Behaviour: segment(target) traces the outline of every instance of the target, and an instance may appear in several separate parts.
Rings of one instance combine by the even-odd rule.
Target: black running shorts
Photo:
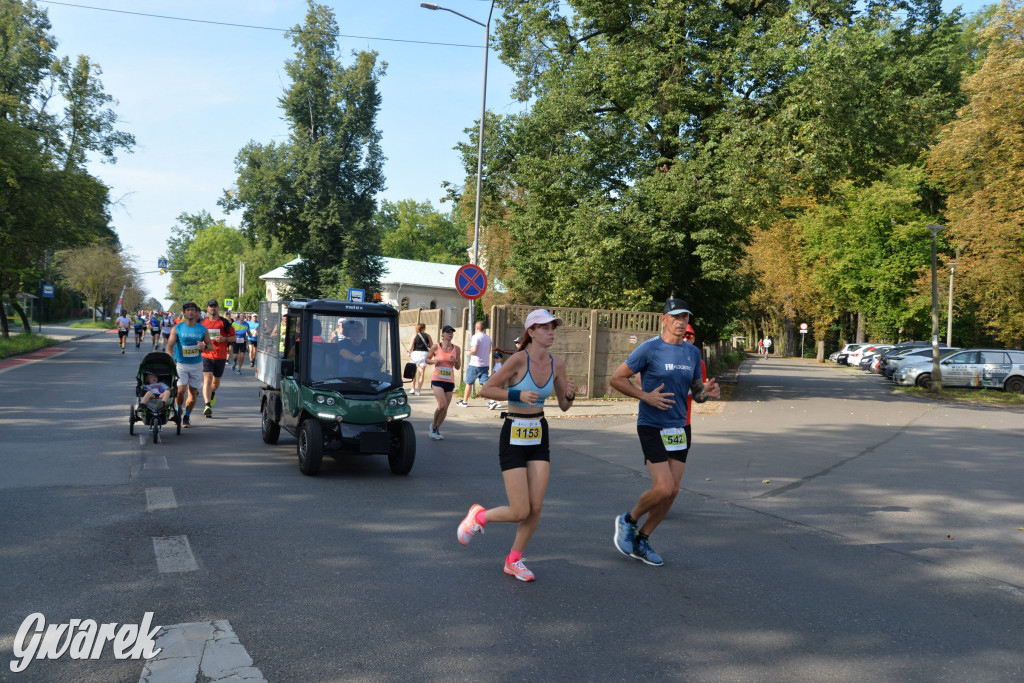
[[[223,376],[226,363],[226,359],[212,359],[203,357],[203,373],[211,372],[215,378],[219,378]]]
[[[687,448],[680,450],[667,450],[660,428],[643,425],[637,425],[637,431],[645,460],[654,463],[664,463],[670,458],[686,463],[691,444],[690,436],[691,432],[690,424],[684,427]]]
[[[508,470],[527,467],[527,462],[532,460],[550,462],[549,433],[548,425],[545,418],[539,416],[539,435],[532,430],[537,428],[527,426],[523,420],[531,420],[530,417],[519,418],[518,426],[516,417],[510,415],[505,418],[500,435],[499,446],[500,467],[503,472]],[[539,436],[540,442],[532,445],[516,445],[511,443],[514,424],[518,427],[518,436],[524,440],[535,440]]]

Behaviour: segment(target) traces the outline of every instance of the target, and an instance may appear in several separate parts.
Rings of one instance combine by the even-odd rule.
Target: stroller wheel
[[[135,405],[131,405],[129,415],[129,431],[130,435],[134,435],[134,424],[136,421]]]

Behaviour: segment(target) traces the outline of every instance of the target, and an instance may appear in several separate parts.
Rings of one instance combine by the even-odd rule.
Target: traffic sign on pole
[[[456,274],[455,283],[456,288],[463,297],[473,300],[480,298],[486,292],[487,286],[487,276],[479,266],[472,264],[468,264],[459,268]]]

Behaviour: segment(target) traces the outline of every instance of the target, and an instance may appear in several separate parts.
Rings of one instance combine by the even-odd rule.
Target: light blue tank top
[[[524,407],[534,407],[543,406],[544,402],[553,392],[553,382],[554,376],[553,357],[550,357],[551,363],[551,374],[548,380],[543,387],[537,386],[531,375],[530,368],[530,359],[529,352],[526,350],[527,358],[526,372],[524,376],[517,384],[509,386],[509,390],[530,391],[534,391],[538,392],[538,402],[535,404],[509,400],[508,403],[511,406]]]
[[[177,339],[174,349],[174,358],[177,363],[190,364],[196,364],[202,361],[201,353],[196,344],[205,338],[207,328],[198,322],[191,327],[183,321],[176,326],[177,334]]]

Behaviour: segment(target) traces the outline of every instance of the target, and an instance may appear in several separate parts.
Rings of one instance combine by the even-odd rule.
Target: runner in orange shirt
[[[203,394],[205,403],[204,416],[208,418],[212,418],[212,408],[215,403],[215,393],[220,384],[226,363],[229,345],[235,341],[235,332],[230,321],[219,314],[219,305],[217,300],[209,300],[207,307],[207,317],[202,320],[203,326],[207,328],[214,348],[202,351],[203,363]]]

